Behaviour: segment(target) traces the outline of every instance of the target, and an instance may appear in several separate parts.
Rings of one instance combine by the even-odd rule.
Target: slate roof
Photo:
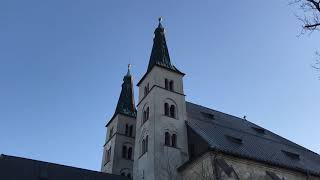
[[[127,73],[124,77],[123,80],[122,89],[119,98],[114,115],[113,117],[118,114],[122,114],[130,116],[136,118],[137,112],[135,106],[134,94],[133,87],[133,78],[130,72],[130,66],[129,64]]]
[[[320,175],[320,155],[286,139],[274,133],[244,119],[240,118],[217,111],[198,105],[188,102],[186,103],[188,118],[186,124],[206,141],[212,150],[216,150],[224,153],[240,157],[254,160],[274,165],[299,171],[316,175]]]
[[[6,155],[0,155],[0,179],[3,180],[90,180],[128,180],[128,178],[123,176],[115,175],[88,170],[72,167],[61,165],[45,162],[34,160],[17,157],[10,156]]]
[[[168,49],[165,36],[165,30],[161,23],[161,18],[159,18],[159,23],[157,28],[155,29],[154,34],[153,45],[150,57],[148,68],[146,73],[141,79],[138,83],[138,87],[143,80],[147,74],[151,71],[154,66],[158,66],[177,73],[184,75],[185,74],[180,71],[171,63]]]

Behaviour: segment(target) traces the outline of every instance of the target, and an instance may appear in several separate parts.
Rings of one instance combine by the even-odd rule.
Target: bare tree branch
[[[298,16],[298,18],[302,23],[303,24],[302,27],[305,33],[305,31],[307,31],[312,32],[316,30],[320,30],[320,0],[294,0],[289,3],[290,5],[297,4],[298,4],[301,10],[303,11],[304,15],[302,16]]]

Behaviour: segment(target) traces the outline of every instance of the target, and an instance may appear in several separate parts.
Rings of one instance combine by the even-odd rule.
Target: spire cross
[[[128,76],[130,76],[131,72],[130,74],[131,64],[129,62],[128,67],[127,77]]]

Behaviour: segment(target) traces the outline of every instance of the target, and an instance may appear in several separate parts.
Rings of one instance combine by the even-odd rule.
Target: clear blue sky
[[[320,82],[317,78],[317,74],[310,66],[315,58],[314,51],[319,50],[320,32],[299,37],[300,23],[293,14],[299,12],[285,0],[260,1],[256,0],[234,1],[217,0],[163,1],[146,1],[64,0],[47,1],[41,0],[0,0],[0,153],[31,158],[90,169],[99,170],[106,130],[104,126],[113,114],[119,95],[123,76],[126,72],[128,62],[133,63],[132,70],[136,84],[146,70],[151,50],[153,34],[159,16],[163,16],[167,34],[167,41],[172,61],[182,71],[186,73],[184,80],[186,100],[241,117],[245,114],[249,120],[285,137],[320,154]]]

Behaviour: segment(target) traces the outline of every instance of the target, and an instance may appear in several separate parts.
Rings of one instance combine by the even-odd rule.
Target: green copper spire
[[[131,66],[129,63],[128,67],[128,71],[126,75],[124,76],[123,81],[121,93],[119,98],[114,116],[118,114],[120,114],[127,115],[132,117],[136,117],[136,112],[134,96],[133,85],[133,78],[130,71]]]
[[[166,42],[165,35],[165,30],[161,22],[162,22],[162,18],[159,18],[159,22],[158,26],[155,30],[154,33],[155,35],[153,41],[153,45],[151,54],[148,67],[148,73],[153,67],[153,66],[157,65],[179,73],[181,73],[175,66],[171,64],[170,58]]]

